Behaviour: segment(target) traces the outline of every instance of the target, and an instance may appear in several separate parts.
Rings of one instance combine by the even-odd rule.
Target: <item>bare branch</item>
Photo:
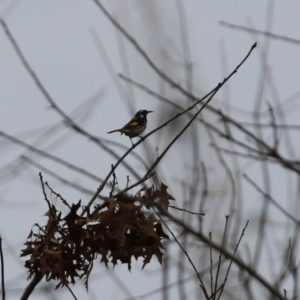
[[[240,25],[236,25],[228,22],[222,21],[220,21],[220,25],[233,29],[235,29],[245,31],[250,33],[254,33],[260,35],[265,36],[278,40],[290,43],[297,45],[300,45],[300,40],[299,40],[285,36],[278,35],[267,31],[263,31],[248,27]]]
[[[243,176],[258,192],[265,198],[266,198],[276,207],[286,216],[298,225],[300,225],[300,220],[297,219],[288,212],[280,205],[279,206],[278,202],[273,199],[270,195],[266,193],[252,180],[246,175],[248,174],[243,174]]]
[[[232,253],[222,246],[211,241],[202,233],[197,231],[169,213],[169,212],[161,208],[161,206],[154,203],[152,205],[159,209],[159,213],[167,217],[176,224],[186,231],[206,244],[209,245],[216,250],[223,253],[226,258],[230,259],[238,266],[245,271],[259,282],[264,287],[271,292],[271,294],[281,300],[284,300],[284,296],[280,294],[278,290],[274,288],[274,286],[268,282],[257,272],[245,263],[240,259],[236,257]]]

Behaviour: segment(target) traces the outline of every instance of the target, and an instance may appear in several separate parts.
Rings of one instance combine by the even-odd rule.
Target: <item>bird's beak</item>
[[[154,111],[147,111],[147,113],[152,113]]]

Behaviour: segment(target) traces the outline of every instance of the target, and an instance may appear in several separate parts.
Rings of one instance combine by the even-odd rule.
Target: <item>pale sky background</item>
[[[0,12],[29,63],[53,98],[65,113],[74,115],[74,110],[88,99],[93,99],[101,89],[99,101],[90,115],[79,121],[84,128],[96,136],[130,145],[129,138],[117,135],[106,135],[107,131],[120,127],[131,118],[136,109],[154,110],[154,114],[149,115],[148,131],[160,124],[167,115],[166,108],[156,100],[136,89],[134,91],[133,112],[117,90],[113,80],[117,78],[117,73],[124,73],[118,45],[120,37],[113,26],[91,0],[14,1],[2,0],[0,4]],[[258,41],[258,47],[226,87],[215,97],[214,105],[223,109],[226,93],[230,91],[230,103],[239,120],[250,117],[236,110],[252,111],[255,105],[255,99],[260,78],[262,50],[268,48],[268,62],[280,102],[284,102],[300,90],[300,46],[272,40],[269,47],[265,38],[219,25],[220,20],[266,31],[268,18],[272,20],[270,30],[274,33],[300,39],[300,1],[274,1],[273,12],[269,15],[271,1],[194,1],[186,0],[182,3],[185,10],[191,59],[194,67],[193,92],[200,96],[209,91],[240,63],[254,42]],[[33,167],[19,168],[12,175],[11,166],[25,150],[0,138],[0,231],[3,237],[7,299],[19,299],[21,292],[27,284],[27,270],[23,269],[24,260],[19,255],[30,229],[34,223],[44,224],[46,207],[38,177],[39,170]],[[21,63],[2,28],[0,28],[0,130],[32,144],[48,129],[61,121],[61,117],[53,111]],[[107,1],[102,3],[121,23],[156,63],[175,80],[183,84],[183,76],[176,71],[182,55],[177,1]],[[96,268],[90,278],[91,293],[87,295],[81,282],[73,289],[78,299],[124,299],[142,294],[161,287],[160,267],[155,256],[145,270],[141,271],[142,261],[134,262],[132,272],[128,272],[126,266],[117,266],[114,271],[108,271],[102,266]],[[115,159],[105,153],[85,138],[74,135],[71,130],[61,125],[51,136],[37,142],[36,146],[71,162],[76,163],[100,177],[105,177]],[[171,88],[163,84],[129,43],[123,40],[127,54],[131,77],[155,90],[178,98]],[[188,152],[171,151],[162,163],[171,173],[161,171],[161,175],[180,205],[181,196],[175,188],[179,178],[188,172],[185,163],[189,161]],[[296,199],[296,179],[274,171],[272,175],[272,194],[286,209],[292,209]],[[261,207],[258,193],[245,183],[242,225],[250,218],[248,244],[255,236],[256,211]],[[50,161],[31,157],[71,181],[80,184],[94,192],[99,184]],[[44,173],[44,179],[71,203],[81,199],[86,204],[90,197],[60,183]],[[287,104],[287,124],[299,124],[299,97]],[[227,189],[218,181],[222,177],[213,160],[207,164],[212,168],[212,179],[217,193]],[[93,38],[95,31],[114,69],[114,76],[109,72]],[[163,137],[149,138],[150,159],[156,157],[155,148],[164,146]],[[244,165],[243,171],[256,180],[260,180],[260,168],[257,164]],[[224,210],[219,211],[220,219],[215,220],[216,232],[223,231],[224,215],[229,212],[224,203]],[[46,285],[40,284],[30,299],[50,299],[41,289]],[[279,247],[289,233],[286,227],[274,237]],[[212,158],[208,142],[201,145],[201,158]],[[59,299],[73,299],[67,290],[60,289],[53,294]],[[121,186],[125,187],[127,172],[121,167],[117,174]],[[267,88],[263,98],[274,104],[272,90]],[[144,168],[132,158],[128,158],[142,176]],[[292,138],[299,148],[299,133],[295,132]],[[198,299],[194,287],[187,299]],[[214,211],[215,207],[213,202],[206,207],[207,213]],[[122,83],[128,98],[133,99],[127,86]],[[143,146],[135,150],[146,158]],[[225,48],[227,72],[224,71],[224,52]],[[274,209],[274,219],[281,218]],[[123,283],[126,289],[117,284],[118,280]],[[159,299],[157,295],[146,299]],[[268,274],[268,270],[262,270],[262,274]],[[295,156],[299,158],[298,147]],[[264,102],[264,110],[268,109]]]

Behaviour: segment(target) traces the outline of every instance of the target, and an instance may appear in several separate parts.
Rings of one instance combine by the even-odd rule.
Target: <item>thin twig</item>
[[[218,263],[217,271],[216,276],[215,284],[214,295],[214,300],[217,293],[217,286],[218,280],[221,264],[222,256],[222,252],[220,252]],[[226,215],[225,218],[225,226],[223,234],[222,245],[224,247],[225,247],[225,243],[227,230],[228,225],[229,215]]]
[[[181,211],[186,212],[193,215],[205,216],[205,213],[200,213],[194,212],[181,208],[176,207],[171,205],[167,206],[170,208],[171,208]]]
[[[298,45],[300,45],[300,40],[292,38],[285,36],[278,35],[270,32],[258,30],[244,26],[240,25],[236,25],[228,22],[220,21],[220,25],[225,26],[232,29],[236,29],[253,33],[260,35],[266,36],[274,39],[279,40],[286,42],[291,43]]]
[[[279,129],[294,130],[298,130],[300,129],[300,125],[284,124],[276,124],[276,127]],[[268,128],[272,127],[272,124],[263,124],[259,123],[245,122],[239,122],[243,125],[247,126],[260,127],[264,128],[264,127],[268,129]]]
[[[151,173],[146,176],[145,176],[135,183],[131,185],[128,185],[126,188],[119,192],[115,195],[114,194],[114,198],[115,198],[123,194],[129,190],[130,190],[135,187],[139,185],[152,177],[155,173],[156,172],[153,172]]]
[[[210,261],[210,279],[211,295],[213,295],[213,285],[214,287],[213,280],[213,265],[212,252],[212,248],[210,243],[209,247],[210,251],[209,249]],[[210,231],[209,233],[209,238],[211,242],[212,239],[212,235]]]
[[[43,181],[42,173],[40,172],[39,171],[39,175],[41,183],[43,194],[44,194],[44,198],[48,205],[50,213],[51,213],[53,218],[54,218],[54,217],[52,209],[50,202],[47,197],[47,195],[45,189],[45,185]]]
[[[152,203],[152,206],[155,206],[159,210],[160,214],[165,215],[170,220],[195,237],[203,242],[208,245],[211,244],[212,248],[218,251],[223,253],[226,258],[230,259],[238,266],[254,278],[264,287],[271,292],[271,294],[281,300],[284,300],[284,298],[277,289],[275,289],[273,285],[268,282],[255,270],[245,263],[239,258],[235,257],[232,253],[222,246],[214,242],[209,240],[209,238],[202,233],[194,229],[183,222],[179,219],[175,217],[156,203]]]
[[[88,195],[92,195],[93,193],[92,191],[87,189],[84,187],[67,180],[59,175],[55,172],[52,171],[38,163],[35,162],[27,157],[23,156],[22,155],[22,159],[35,167],[43,172],[48,174],[60,182],[73,188],[79,190],[79,191]],[[100,194],[98,197],[102,199],[104,199],[103,198]]]
[[[230,206],[232,211],[236,197],[236,190],[234,178],[230,168],[227,163],[223,156],[222,152],[219,150],[218,146],[217,141],[214,136],[210,129],[210,127],[206,126],[205,127],[206,131],[207,129],[208,136],[211,142],[211,145],[213,145],[215,150],[215,152],[220,164],[223,168],[225,172],[227,178],[229,178],[232,190],[231,197],[231,201],[232,199]],[[232,138],[232,135],[227,133],[225,134],[230,138]],[[224,124],[227,124],[227,122],[224,122]]]
[[[4,132],[0,131],[0,136],[28,150],[41,156],[49,159],[62,165],[86,176],[89,178],[94,180],[98,182],[103,180],[103,179],[93,174],[86,170],[76,166],[64,160],[49,153],[39,149],[22,141],[19,139]]]
[[[249,222],[249,220],[247,220],[246,224],[242,231],[241,235],[236,246],[234,250],[233,255],[230,261],[230,263],[227,270],[224,281],[222,286],[223,286],[217,299],[219,300],[223,291],[228,278],[228,275],[230,271],[233,260],[233,258],[234,258],[241,241],[244,235],[244,234]]]
[[[2,245],[2,237],[0,233],[0,252],[1,268],[1,281],[2,295],[2,299],[5,300],[5,294],[6,296],[5,289],[5,285],[4,268],[4,259]]]
[[[66,286],[69,291],[75,300],[78,300],[74,293],[71,289],[67,283]]]
[[[184,253],[190,263],[196,274],[198,278],[200,285],[201,288],[207,300],[209,297],[205,287],[200,275],[195,266],[187,251],[186,251],[176,237],[172,231],[156,210],[154,207],[152,207],[161,221],[173,237],[175,241]],[[160,210],[162,209],[160,206]]]
[[[64,199],[61,195],[57,193],[49,186],[48,182],[45,182],[45,184],[54,195],[60,199],[61,199],[62,203],[66,205],[70,210],[71,208],[71,207],[68,203],[66,199]]]
[[[300,220],[297,219],[288,212],[276,201],[268,194],[263,191],[257,184],[244,173],[243,176],[262,196],[267,199],[276,207],[285,215],[294,222],[298,225],[300,225]]]
[[[220,151],[230,155],[237,156],[245,158],[253,159],[258,160],[268,160],[268,161],[276,163],[277,162],[275,159],[269,158],[267,153],[257,151],[257,155],[255,155],[248,153],[244,153],[227,149],[212,144],[209,145],[215,148],[218,148]]]
[[[276,119],[273,108],[272,107],[270,103],[268,103],[269,110],[271,118],[271,125],[273,129],[273,141],[274,143],[273,147],[274,149],[278,149],[279,140],[278,135],[278,128],[276,123]]]
[[[204,211],[204,207],[206,202],[206,200],[208,196],[208,180],[206,168],[205,164],[202,160],[201,163],[201,168],[203,175],[203,186],[202,190],[200,203],[199,207],[199,211]],[[202,232],[202,221],[203,220],[199,219],[199,231]]]
[[[110,192],[109,197],[112,197],[115,189],[115,187],[117,184],[117,180],[115,172],[113,170],[112,176],[113,178],[111,182],[110,183],[111,187],[111,191]],[[111,166],[112,170],[113,168],[113,163]]]

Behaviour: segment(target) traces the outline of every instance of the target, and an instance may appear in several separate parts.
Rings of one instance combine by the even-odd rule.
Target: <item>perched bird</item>
[[[132,138],[137,137],[139,137],[145,130],[147,126],[147,114],[152,112],[154,111],[140,110],[135,114],[135,115],[124,127],[106,133],[108,133],[108,134],[116,132],[121,132],[119,133],[124,134],[130,138],[132,144],[133,146]]]

